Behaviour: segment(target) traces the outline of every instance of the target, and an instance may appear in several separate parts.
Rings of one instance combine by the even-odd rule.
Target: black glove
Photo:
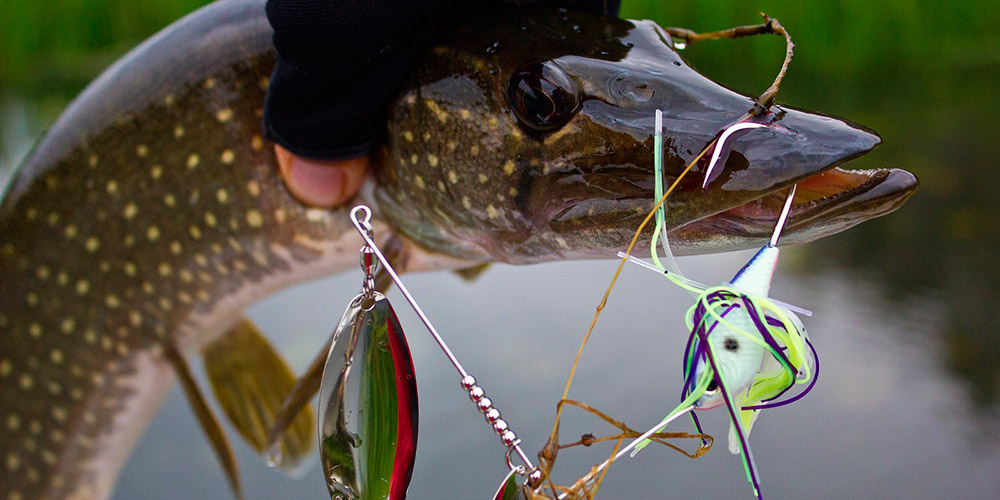
[[[277,61],[270,83],[264,109],[264,127],[269,138],[297,155],[318,160],[336,160],[360,157],[370,152],[382,129],[386,102],[407,73],[412,62],[437,30],[444,25],[463,3],[459,0],[267,0],[267,16],[274,30],[273,42],[277,53]],[[569,0],[558,2],[528,2],[533,3],[556,3],[569,7],[617,16],[619,0]]]

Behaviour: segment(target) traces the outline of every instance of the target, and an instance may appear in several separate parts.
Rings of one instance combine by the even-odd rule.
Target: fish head
[[[387,140],[378,153],[376,199],[384,216],[405,235],[426,248],[448,254],[512,263],[529,263],[549,260],[609,257],[627,245],[653,205],[654,182],[653,155],[654,111],[663,110],[664,181],[671,184],[724,130],[754,109],[754,99],[723,87],[695,71],[679,55],[670,36],[651,21],[632,21],[534,6],[493,5],[456,19],[457,28],[441,35],[421,58],[388,110]],[[719,175],[701,188],[708,155],[679,184],[668,200],[667,223],[677,253],[705,253],[760,246],[767,238],[781,208],[781,190],[799,182],[800,188],[782,242],[803,242],[831,234],[896,208],[915,190],[916,177],[902,170],[849,172],[831,169],[878,146],[881,138],[869,129],[835,118],[773,105],[766,114],[752,119],[766,126],[727,140]],[[648,249],[652,228],[650,224],[638,245]]]

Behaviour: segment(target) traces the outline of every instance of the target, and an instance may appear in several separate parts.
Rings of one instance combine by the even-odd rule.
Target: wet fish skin
[[[259,135],[262,100],[273,57],[261,0],[227,0],[198,11],[141,46],[101,76],[74,102],[26,160],[0,206],[0,470],[0,498],[102,498],[110,495],[118,471],[173,379],[163,347],[187,349],[203,345],[236,321],[244,307],[287,285],[357,266],[358,239],[344,209],[318,210],[302,206],[289,195],[278,177],[270,144]],[[616,68],[637,72],[641,61],[561,62],[589,95],[565,130],[539,136],[517,127],[504,100],[509,72],[543,55],[512,49],[531,40],[495,27],[503,42],[494,59],[479,59],[481,35],[462,42],[446,37],[419,65],[390,112],[387,146],[380,150],[376,179],[360,195],[383,213],[375,232],[384,237],[394,232],[404,241],[405,269],[451,268],[483,261],[525,263],[612,253],[628,241],[640,210],[648,208],[651,190],[650,145],[639,109],[622,100],[626,114],[614,116],[606,73]],[[675,223],[698,220],[787,184],[821,167],[811,164],[785,170],[739,192],[712,189],[697,197],[683,190],[671,211]],[[678,152],[668,163],[674,176],[685,157],[711,140],[712,128],[738,115],[750,102],[743,96],[688,98],[692,104],[729,103],[673,146]],[[670,55],[650,24],[630,37],[635,23],[582,17],[583,32],[605,25],[610,55],[628,52],[621,38],[663,57]],[[574,40],[532,45],[571,49]],[[869,148],[875,140],[867,132],[850,135],[866,139]],[[725,249],[705,241],[701,251]]]

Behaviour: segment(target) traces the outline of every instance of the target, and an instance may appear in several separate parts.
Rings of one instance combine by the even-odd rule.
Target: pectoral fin
[[[237,461],[223,429],[205,399],[183,355],[174,346],[168,346],[164,352],[177,372],[186,396],[202,428],[209,440],[225,472],[231,487],[236,497],[241,500],[243,496]]]
[[[453,272],[467,282],[472,282],[476,280],[490,267],[490,263],[487,262],[473,266],[456,270]]]
[[[292,391],[296,381],[295,375],[269,342],[248,319],[243,319],[221,338],[205,347],[202,351],[206,372],[217,399],[232,424],[253,448],[262,454],[267,450],[268,432],[275,423],[283,402]],[[309,405],[305,404],[290,423],[281,440],[281,467],[292,471],[313,448],[315,426],[313,412]]]

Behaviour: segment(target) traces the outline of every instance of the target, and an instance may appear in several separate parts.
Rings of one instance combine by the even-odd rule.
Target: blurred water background
[[[996,121],[1000,95],[1000,3],[983,1],[837,0],[826,2],[711,0],[683,3],[623,0],[623,17],[653,19],[661,24],[705,31],[758,22],[760,10],[781,20],[793,35],[797,52],[778,102],[846,117],[879,131],[885,144],[850,168],[903,167],[919,175],[922,188],[899,212],[815,243],[785,250],[772,292],[776,297],[816,311],[806,322],[822,361],[819,385],[807,398],[791,406],[766,412],[754,428],[752,443],[767,494],[775,498],[1000,498],[1000,336],[997,326],[1000,153]],[[469,370],[476,374],[531,451],[544,444],[576,348],[615,266],[609,262],[582,262],[519,268],[496,266],[473,284],[443,273],[407,277],[413,291]],[[196,0],[76,0],[65,2],[6,0],[0,21],[0,187],[43,130],[83,86],[130,47],[203,2]],[[642,429],[673,407],[679,390],[684,311],[690,299],[648,271],[629,267],[620,281],[583,360],[572,395]],[[488,498],[505,473],[501,446],[458,388],[457,377],[395,293],[416,363],[421,403],[420,445],[410,498]],[[123,471],[114,498],[229,498],[226,483],[179,389],[174,390]],[[707,430],[718,438],[717,448],[695,461],[653,448],[617,467],[606,480],[605,498],[753,498],[738,459],[725,451],[726,422],[720,413],[708,419]],[[360,272],[301,286],[257,305],[250,312],[297,369],[303,370],[360,284]],[[785,51],[777,36],[696,44],[682,53],[696,69],[731,87],[756,95],[770,83]],[[248,498],[324,498],[325,488],[315,464],[295,480],[265,467],[246,445],[236,444]],[[680,259],[688,275],[706,282],[724,282],[750,255],[744,253]],[[602,450],[563,451],[556,475],[568,483],[608,452]],[[612,431],[594,418],[571,411],[563,429],[563,441]]]

